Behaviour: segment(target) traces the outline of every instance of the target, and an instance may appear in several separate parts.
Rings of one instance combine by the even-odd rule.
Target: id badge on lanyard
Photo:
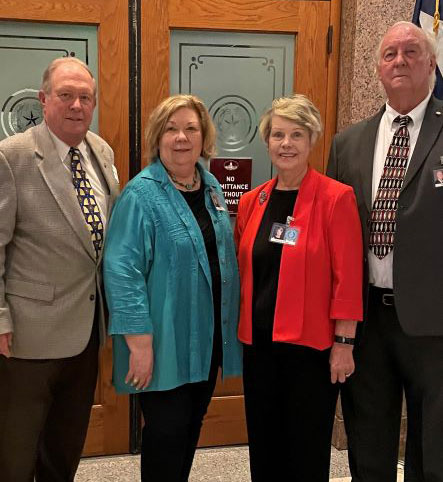
[[[291,222],[295,219],[289,215],[287,218],[286,224],[277,223],[273,223],[269,237],[269,241],[274,243],[287,245],[290,246],[295,246],[298,240],[300,231],[296,226],[291,226]]]

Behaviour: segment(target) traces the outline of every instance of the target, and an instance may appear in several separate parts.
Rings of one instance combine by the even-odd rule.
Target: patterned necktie
[[[98,258],[103,242],[103,224],[99,208],[96,202],[93,189],[82,167],[80,157],[80,152],[78,149],[71,147],[69,152],[71,159],[71,167],[73,178],[73,183],[77,194],[77,198],[81,209],[90,232],[92,241],[96,252],[96,257]]]
[[[388,151],[371,214],[369,247],[379,259],[383,259],[393,248],[396,225],[396,213],[399,194],[402,187],[406,171],[410,146],[410,138],[407,125],[412,119],[408,116],[399,116],[393,121],[400,124],[394,135]]]

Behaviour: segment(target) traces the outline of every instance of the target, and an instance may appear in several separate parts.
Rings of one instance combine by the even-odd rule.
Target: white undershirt
[[[392,141],[393,135],[399,124],[394,124],[394,120],[397,116],[406,114],[401,114],[397,112],[386,102],[386,109],[380,121],[376,139],[373,164],[372,191],[372,203],[374,202],[383,170],[387,152]],[[377,287],[386,288],[393,288],[393,250],[381,260],[375,256],[373,252],[369,249],[368,257],[369,269],[369,282]],[[408,124],[410,139],[410,146],[406,170],[409,166],[409,162],[415,148],[425,113],[431,95],[431,91],[426,98],[411,111],[407,115],[413,120]]]
[[[48,130],[53,140],[60,159],[64,166],[72,176],[71,164],[71,159],[69,153],[70,147],[75,147],[80,151],[81,157],[81,163],[86,175],[90,182],[93,189],[95,198],[99,208],[104,229],[106,227],[107,217],[107,211],[108,195],[105,190],[105,181],[96,160],[92,154],[90,148],[84,140],[77,146],[69,146],[55,135],[48,127]]]

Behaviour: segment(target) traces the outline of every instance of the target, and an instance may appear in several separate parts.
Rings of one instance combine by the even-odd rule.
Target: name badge
[[[438,168],[440,169],[434,169],[433,172],[433,176],[434,184],[435,188],[443,188],[443,168]]]
[[[210,194],[213,204],[217,211],[226,211],[225,207],[224,207],[222,202],[218,195],[215,191],[211,189]]]
[[[270,242],[292,246],[295,246],[297,243],[299,235],[299,229],[295,227],[285,224],[277,223],[273,223],[270,234],[269,239]]]

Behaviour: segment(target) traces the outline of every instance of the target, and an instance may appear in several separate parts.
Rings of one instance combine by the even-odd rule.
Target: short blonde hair
[[[202,149],[201,156],[208,161],[215,153],[216,131],[209,113],[201,100],[197,97],[193,95],[178,94],[165,99],[154,109],[149,118],[148,125],[145,132],[145,137],[148,159],[148,164],[152,163],[158,154],[160,139],[164,133],[166,124],[172,114],[181,108],[189,108],[196,112],[199,118],[202,131]]]
[[[79,66],[85,69],[90,76],[93,81],[94,87],[94,97],[96,94],[96,82],[94,77],[91,71],[85,62],[75,57],[60,57],[62,58],[57,58],[52,61],[45,70],[42,77],[41,90],[46,94],[50,94],[52,89],[51,79],[52,75],[57,68],[63,65],[70,64],[74,64]]]
[[[269,108],[261,118],[259,128],[260,134],[263,141],[268,144],[270,134],[272,126],[272,116],[280,116],[294,122],[303,128],[307,130],[310,136],[311,143],[314,144],[322,132],[322,125],[320,113],[313,103],[304,95],[300,94],[294,94],[287,97],[282,97],[274,100],[270,109]]]

